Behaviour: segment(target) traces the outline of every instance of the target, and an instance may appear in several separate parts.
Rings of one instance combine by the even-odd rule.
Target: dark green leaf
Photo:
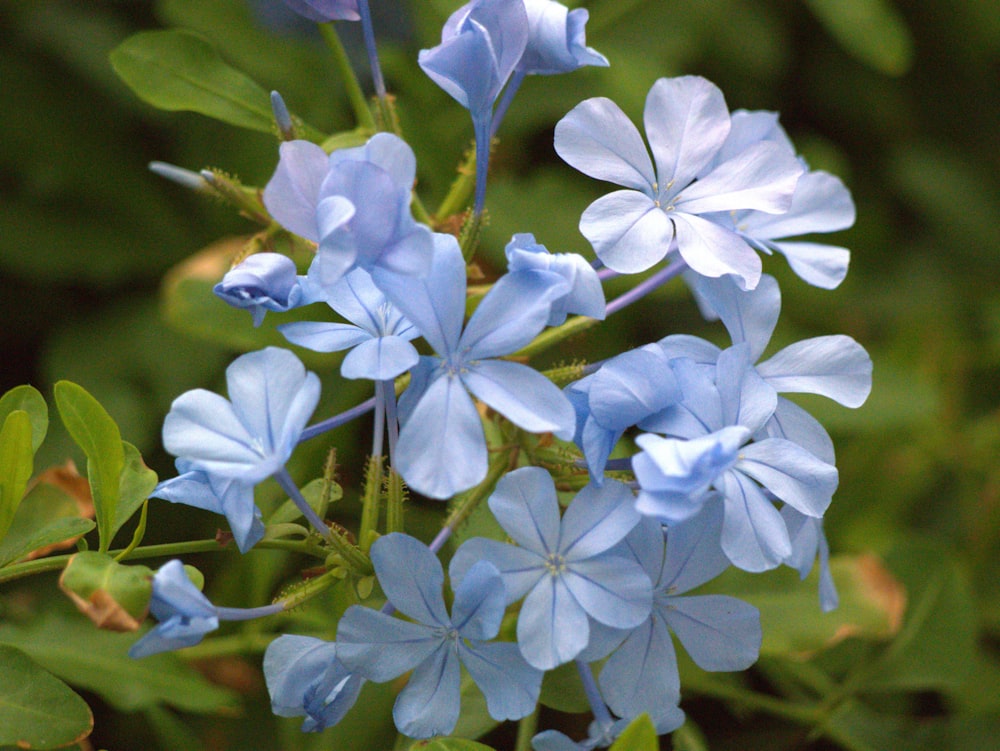
[[[74,540],[86,534],[96,527],[95,523],[91,520],[80,517],[62,517],[49,522],[38,528],[21,529],[15,522],[10,532],[0,543],[0,568],[19,560],[36,550]]]
[[[174,654],[165,653],[138,660],[128,657],[128,650],[137,637],[133,634],[121,634],[95,629],[92,624],[75,613],[50,611],[28,624],[22,626],[7,622],[0,623],[0,640],[21,649],[41,665],[72,685],[94,691],[120,711],[133,711],[157,704],[168,704],[185,711],[207,713],[232,709],[236,698],[228,690],[212,685]]]
[[[808,0],[807,4],[827,30],[844,48],[847,52],[862,62],[883,73],[896,76],[906,73],[912,63],[913,53],[913,39],[903,19],[888,0]]]
[[[116,73],[145,101],[159,108],[171,111],[194,111],[236,126],[269,133],[274,131],[269,94],[246,75],[225,63],[210,43],[200,36],[184,30],[142,32],[131,37],[110,53],[110,61]]]
[[[22,410],[28,413],[31,422],[32,446],[33,451],[37,451],[44,439],[48,426],[48,410],[45,400],[36,389],[29,385],[23,385],[11,389],[0,398],[0,425],[13,410]]]
[[[492,747],[471,740],[458,738],[440,738],[429,740],[416,742],[409,748],[423,751],[493,751]]]
[[[63,422],[71,436],[84,452],[88,460],[88,478],[92,493],[100,538],[100,551],[108,551],[115,528],[117,508],[120,492],[120,480],[125,461],[123,444],[117,425],[100,404],[83,387],[68,381],[60,381],[55,386],[56,404]]]
[[[68,746],[81,741],[89,735],[93,728],[93,717],[87,704],[64,683],[39,666],[20,650],[5,644],[0,644],[0,745],[9,745],[24,749],[50,749]]]
[[[546,672],[543,678],[539,702],[544,705],[563,712],[576,713],[589,711],[590,705],[585,694],[575,663],[571,662]]]

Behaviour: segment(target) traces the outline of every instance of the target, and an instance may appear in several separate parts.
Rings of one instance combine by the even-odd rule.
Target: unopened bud
[[[175,165],[159,161],[149,162],[148,168],[155,174],[192,190],[205,193],[212,192],[210,184],[205,177],[204,173],[200,174]]]
[[[285,141],[290,141],[296,138],[295,128],[288,109],[281,95],[276,91],[272,91],[270,97],[273,115],[282,138]]]

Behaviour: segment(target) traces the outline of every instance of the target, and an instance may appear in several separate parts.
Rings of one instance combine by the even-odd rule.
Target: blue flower
[[[466,296],[466,267],[455,237],[436,233],[434,263],[428,276],[418,279],[377,271],[373,279],[391,301],[417,328],[439,356],[422,357],[400,402],[401,429],[395,455],[396,468],[412,488],[429,497],[447,498],[480,482],[487,473],[487,450],[480,417],[469,392],[519,426],[533,432],[552,432],[564,439],[572,437],[575,420],[572,406],[553,383],[527,365],[496,358],[514,352],[529,343],[543,328],[550,315],[551,301],[565,295],[568,285],[561,276],[547,272],[514,272],[501,277],[483,299],[463,330]]]
[[[304,302],[295,264],[289,257],[277,253],[257,253],[250,256],[228,272],[212,290],[215,294],[234,307],[248,309],[252,315],[254,326],[259,326],[263,320],[267,311],[286,312]]]
[[[797,570],[802,580],[808,576],[818,558],[819,568],[819,596],[821,608],[826,613],[838,608],[839,598],[829,565],[829,546],[823,528],[823,519],[806,516],[791,506],[786,506],[780,511],[788,529],[792,550],[782,563]]]
[[[433,250],[430,230],[413,219],[409,209],[416,169],[415,157],[409,146],[395,135],[379,132],[365,146],[335,151],[328,156],[318,145],[302,140],[283,142],[280,147],[280,160],[275,173],[264,190],[263,200],[273,218],[288,230],[318,244],[317,254],[309,270],[309,280],[327,290],[355,266],[371,271],[377,267],[408,275],[423,275],[429,267]]]
[[[480,214],[484,207],[494,104],[524,53],[529,37],[528,19],[523,0],[473,0],[453,13],[444,25],[440,45],[419,53],[418,62],[427,75],[471,113],[476,146],[476,169],[475,212]]]
[[[392,306],[363,269],[355,269],[342,278],[325,292],[325,299],[332,309],[354,324],[315,322],[299,322],[280,325],[278,329],[288,341],[318,352],[333,352],[351,348],[342,364],[341,373],[345,378],[364,378],[381,381],[394,378],[416,365],[419,359],[417,351],[409,341],[420,335],[414,326]]]
[[[189,470],[199,470],[222,480],[235,480],[241,484],[251,486],[282,470],[298,441],[303,428],[317,405],[320,394],[320,384],[317,375],[307,372],[299,359],[287,350],[271,347],[238,357],[226,370],[229,399],[202,389],[190,390],[174,400],[163,426],[163,444],[168,451],[186,462]]]
[[[787,150],[775,143],[757,142],[703,175],[703,169],[723,146],[730,130],[730,117],[722,93],[706,79],[690,76],[656,81],[647,98],[644,116],[653,162],[637,129],[614,103],[604,98],[586,99],[556,125],[555,148],[564,161],[586,174],[627,188],[598,199],[584,211],[579,228],[607,267],[623,273],[636,273],[650,268],[675,247],[685,262],[696,272],[713,278],[728,273],[737,275],[746,289],[755,287],[762,271],[760,257],[740,235],[707,219],[702,215],[751,209],[772,213],[787,212],[802,168]]]
[[[566,253],[551,254],[543,245],[536,243],[533,233],[515,234],[505,249],[509,272],[534,270],[554,273],[564,277],[570,287],[564,296],[553,300],[551,312],[547,323],[548,327],[562,324],[570,312],[601,320],[605,318],[605,298],[599,277],[591,265],[581,255]]]
[[[529,75],[550,75],[570,72],[587,65],[606,67],[609,63],[603,55],[586,46],[585,26],[590,14],[586,9],[580,8],[569,10],[562,4],[553,0],[523,0],[527,12],[529,33],[527,45],[516,67],[517,72]]]
[[[301,729],[306,732],[316,732],[337,724],[353,706],[359,695],[364,679],[350,672],[337,658],[337,644],[312,637],[293,635],[282,635],[269,644],[264,656],[263,667],[274,714],[284,717],[306,716]]]
[[[282,0],[289,8],[303,16],[319,23],[337,20],[348,20],[353,21],[360,20],[357,0]]]
[[[461,582],[477,561],[488,560],[499,569],[507,589],[508,604],[524,598],[517,624],[518,643],[527,662],[541,670],[548,670],[575,658],[588,645],[590,632],[588,617],[613,628],[633,628],[648,617],[651,605],[651,581],[636,562],[611,550],[639,521],[631,492],[625,485],[609,480],[601,487],[589,486],[579,493],[560,520],[558,499],[550,475],[539,467],[525,467],[502,477],[488,503],[496,519],[518,546],[483,538],[470,538],[455,552],[450,568],[451,579]]]
[[[180,560],[171,560],[160,568],[153,576],[153,586],[150,611],[160,623],[129,648],[129,657],[138,658],[195,645],[201,641],[205,634],[218,629],[219,619],[217,608],[192,584]]]
[[[378,539],[371,548],[372,564],[390,604],[415,622],[408,622],[368,608],[351,606],[338,624],[337,655],[349,670],[380,683],[412,670],[411,678],[395,703],[393,715],[398,729],[408,736],[422,738],[451,733],[459,716],[460,686],[460,664],[464,666],[485,697],[490,715],[496,720],[519,719],[534,711],[543,674],[526,664],[514,643],[486,643],[498,634],[505,608],[504,585],[496,568],[484,561],[471,566],[461,584],[456,585],[452,616],[448,616],[442,595],[445,575],[437,558],[428,548],[412,537],[396,533]]]
[[[723,521],[720,504],[713,504],[688,522],[670,527],[666,534],[657,521],[647,518],[633,529],[623,543],[653,581],[653,608],[649,618],[630,632],[605,663],[599,678],[602,694],[609,707],[619,716],[632,717],[647,711],[656,723],[670,719],[680,698],[680,686],[676,655],[670,633],[674,633],[698,666],[707,671],[733,671],[746,669],[757,660],[762,638],[759,610],[735,598],[721,595],[689,595],[685,593],[714,578],[728,567],[728,561],[718,545]]]
[[[855,222],[855,208],[849,191],[837,177],[821,171],[808,171],[798,180],[789,210],[781,215],[751,210],[724,212],[705,217],[740,234],[753,246],[766,253],[777,252],[784,254],[794,272],[810,284],[829,289],[836,288],[846,275],[851,254],[846,248],[813,242],[788,242],[785,238],[821,232],[832,232],[850,227]],[[794,146],[779,124],[777,114],[769,112],[749,112],[741,110],[732,113],[732,127],[726,142],[710,167],[759,141],[769,141],[777,144],[794,156]]]
[[[176,464],[179,476],[159,483],[149,496],[176,503],[180,503],[224,515],[228,520],[235,540],[240,551],[245,553],[263,537],[265,531],[260,510],[255,504],[253,484],[247,484],[234,479],[219,477],[194,468],[189,460],[177,459]]]
[[[643,451],[632,460],[641,489],[636,506],[641,512],[668,521],[683,521],[707,501],[706,485],[720,492],[726,504],[721,546],[733,564],[747,571],[762,571],[776,566],[792,552],[788,531],[768,492],[809,516],[820,518],[828,506],[839,480],[836,468],[787,438],[767,438],[745,443],[771,419],[777,403],[777,395],[750,364],[749,344],[742,343],[720,353],[713,369],[682,357],[671,361],[685,397],[680,403],[641,423],[640,427],[686,440],[708,437],[696,447],[700,461],[689,461],[671,440],[652,435],[638,439]],[[699,490],[687,498],[670,491],[687,468]]]

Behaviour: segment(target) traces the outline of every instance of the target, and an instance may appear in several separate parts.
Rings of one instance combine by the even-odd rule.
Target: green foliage
[[[847,52],[879,71],[889,75],[902,75],[910,69],[914,52],[912,37],[902,17],[892,4],[883,0],[808,0],[807,4],[829,31],[844,47]]]
[[[83,551],[73,556],[67,564],[60,578],[59,585],[79,609],[99,627],[119,631],[135,631],[147,613],[152,592],[152,571],[145,566],[123,566],[106,554],[94,551]]]
[[[611,746],[609,751],[659,751],[659,741],[656,729],[648,715],[642,714],[633,720],[619,736]]]
[[[87,704],[64,683],[36,664],[19,649],[0,643],[0,745],[16,746],[22,749],[51,749],[69,746],[81,741],[89,735],[93,727],[93,718]]]
[[[43,396],[36,389],[29,385],[22,385],[12,389],[0,397],[0,425],[12,411],[19,410],[26,412],[29,416],[31,427],[31,446],[33,452],[37,452],[45,437],[48,427],[48,409]]]
[[[32,426],[30,417],[27,412],[17,409],[7,414],[0,429],[0,540],[5,536],[13,521],[22,499],[33,469]]]
[[[66,381],[61,381],[55,385],[55,399],[61,418],[69,433],[84,452],[88,461],[88,478],[92,494],[100,539],[100,549],[103,553],[109,549],[116,527],[116,516],[120,493],[120,479],[125,466],[125,452],[118,427],[102,406],[82,386]]]
[[[269,133],[274,130],[268,93],[247,76],[226,64],[209,42],[197,34],[180,30],[141,32],[126,40],[110,54],[112,67],[140,98],[161,109],[198,112],[236,126]]]

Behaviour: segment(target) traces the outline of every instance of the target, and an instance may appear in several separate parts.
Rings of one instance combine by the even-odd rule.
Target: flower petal
[[[652,586],[649,578],[638,563],[629,557],[607,554],[571,563],[563,579],[567,588],[582,608],[594,619],[613,628],[627,629],[636,627],[649,616],[652,604]]]
[[[757,370],[775,390],[784,393],[813,393],[823,395],[845,406],[855,408],[862,405],[871,391],[872,360],[862,346],[850,337],[842,335],[833,335],[809,339],[792,344],[777,353],[767,361],[758,365]]]
[[[587,614],[568,590],[562,578],[557,576],[544,576],[528,594],[523,603],[517,624],[518,645],[527,662],[538,670],[549,670],[573,659],[586,647],[589,639],[589,628]]]
[[[422,624],[412,623],[360,605],[351,605],[340,619],[337,631],[337,656],[350,671],[377,682],[383,682],[396,677],[414,668],[433,654],[442,644],[442,640],[433,634],[433,630]]]
[[[316,220],[316,208],[320,198],[320,188],[327,172],[327,154],[317,145],[305,140],[295,140],[282,143],[279,148],[280,158],[275,172],[265,188],[263,195],[263,201],[271,216],[286,229],[311,241],[318,242],[320,237]]]
[[[439,561],[426,545],[412,537],[399,533],[391,533],[376,540],[370,551],[371,559],[380,584],[388,599],[396,609],[418,622],[430,626],[450,626],[450,620],[445,609],[442,593],[444,582],[444,573]]]
[[[520,427],[535,433],[552,432],[565,441],[571,439],[574,433],[576,416],[571,404],[559,388],[544,376],[531,368],[522,364],[503,360],[484,360],[469,365],[460,377],[468,389],[477,397]]]
[[[614,191],[596,200],[582,214],[579,227],[582,234],[589,240],[598,256],[607,267],[620,273],[638,273],[651,267],[667,255],[675,231],[672,223],[664,212],[645,194],[632,190]]]
[[[463,644],[459,646],[460,660],[486,699],[488,712],[496,720],[517,720],[531,713],[535,708],[541,687],[542,673],[528,664],[524,659],[515,643],[496,642],[480,644],[471,647]]]
[[[401,733],[414,738],[427,738],[439,735],[448,735],[454,728],[459,716],[460,706],[460,663],[454,647],[447,643],[442,643],[432,656],[416,667],[407,684],[396,700],[393,711],[394,722]]]
[[[606,551],[622,540],[640,520],[641,516],[634,508],[632,491],[623,483],[608,479],[601,488],[590,484],[579,492],[564,514],[559,542],[559,551],[569,561],[581,561]]]
[[[670,607],[663,612],[667,622],[697,665],[706,671],[734,671],[747,669],[758,659],[762,636],[759,612],[757,608],[733,597],[717,595],[670,597]]]

